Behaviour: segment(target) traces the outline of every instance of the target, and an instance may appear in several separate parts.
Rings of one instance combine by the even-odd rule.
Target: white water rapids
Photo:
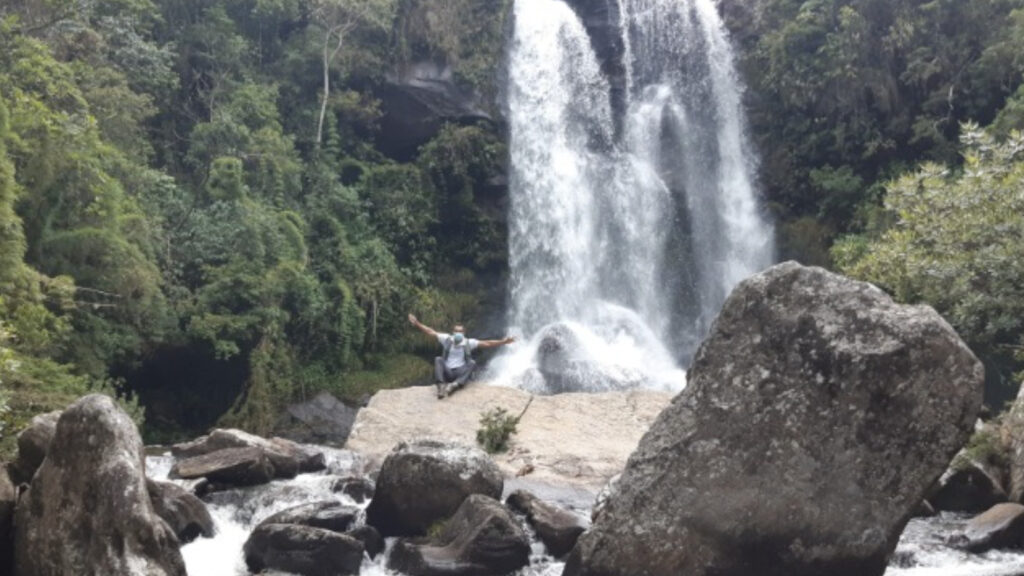
[[[586,391],[636,387],[677,390],[686,382],[679,364],[688,361],[731,289],[741,280],[773,262],[773,230],[760,214],[753,184],[755,165],[745,134],[740,88],[728,39],[712,0],[620,0],[618,7],[624,78],[610,78],[602,69],[589,33],[575,11],[564,0],[516,0],[508,70],[508,109],[511,137],[510,219],[511,325],[527,341],[493,362],[490,380],[539,392]],[[616,106],[614,84],[622,84],[625,100]]]
[[[349,505],[357,505],[348,496],[330,491],[337,477],[361,474],[363,470],[359,459],[350,452],[318,447],[326,453],[328,468],[324,472],[300,475],[294,479],[274,481],[266,485],[228,491],[207,496],[206,502],[217,527],[214,538],[201,538],[182,547],[182,551],[189,576],[245,576],[249,574],[242,553],[243,544],[257,524],[270,515],[293,506],[324,500],[336,500]],[[951,548],[946,542],[950,536],[962,530],[966,521],[962,516],[944,514],[937,518],[912,520],[902,537],[886,576],[1014,576],[1024,573],[1024,555],[1020,552],[996,551],[975,555]],[[516,576],[560,576],[565,564],[545,554],[544,547],[532,533],[534,546],[530,566],[520,571]],[[146,457],[147,474],[154,479],[166,481],[174,459],[168,454]],[[372,560],[365,558],[361,570],[362,576],[400,576],[386,568],[385,553]],[[590,502],[580,500],[578,494],[563,500],[556,494],[546,496],[561,505],[586,516]],[[288,576],[280,572],[264,572],[281,576]]]

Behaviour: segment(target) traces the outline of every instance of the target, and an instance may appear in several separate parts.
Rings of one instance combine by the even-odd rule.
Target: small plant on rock
[[[482,413],[480,421],[481,427],[477,432],[477,442],[488,453],[498,453],[507,450],[510,436],[515,432],[519,418],[511,416],[506,409],[499,407]]]

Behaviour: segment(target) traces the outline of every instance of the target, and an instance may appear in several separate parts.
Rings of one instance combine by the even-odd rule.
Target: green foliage
[[[10,346],[13,335],[0,318],[0,441],[4,436],[4,432],[6,424],[5,420],[10,410],[10,394],[5,386],[5,382],[9,379],[9,375],[15,373],[19,366],[14,353]]]
[[[303,387],[306,396],[310,397],[321,391],[329,392],[338,398],[351,403],[359,403],[379,390],[402,388],[414,384],[427,383],[431,373],[431,365],[422,358],[409,354],[390,354],[365,357],[363,368],[342,374],[329,375],[323,372],[316,374],[311,370],[299,371],[303,378]]]
[[[1024,351],[1024,242],[1024,197],[1020,192],[1024,186],[1024,136],[1016,132],[1000,143],[973,124],[963,128],[964,164],[962,170],[929,164],[890,183],[885,198],[885,207],[896,219],[895,225],[877,238],[849,238],[834,249],[835,261],[846,274],[879,284],[901,301],[930,303],[951,323],[976,352],[987,358],[1003,356]]]
[[[1005,470],[1009,468],[1010,460],[1010,449],[1001,439],[998,426],[989,425],[975,431],[962,451],[956,457],[950,466],[955,469],[962,469],[974,462],[998,470]]]
[[[509,438],[515,433],[518,422],[518,418],[511,416],[504,408],[498,407],[481,413],[480,423],[481,427],[477,432],[477,443],[487,452],[492,454],[507,451]]]
[[[207,192],[213,201],[235,201],[244,198],[246,193],[246,188],[243,182],[242,160],[230,157],[221,157],[214,160],[211,166],[209,180],[207,186]]]
[[[429,373],[422,359],[402,353],[420,344],[403,319],[412,307],[431,317],[471,319],[482,284],[463,281],[483,268],[500,269],[504,259],[504,228],[486,181],[501,171],[505,151],[490,127],[448,127],[414,163],[388,160],[374,147],[384,112],[378,97],[388,74],[413,57],[402,37],[429,38],[430,48],[415,58],[447,58],[461,81],[485,92],[501,52],[504,14],[477,2],[413,4],[391,0],[233,0],[229,1],[107,0],[76,2],[63,1],[5,4],[0,13],[0,323],[5,329],[4,355],[19,368],[0,377],[9,397],[8,430],[17,430],[36,411],[61,407],[94,388],[116,395],[142,420],[134,390],[147,384],[111,378],[134,373],[162,350],[200,348],[199,357],[227,359],[246,367],[248,382],[225,382],[217,395],[241,393],[223,422],[267,432],[283,405],[324,389],[354,401],[378,389],[408,384]],[[424,6],[430,27],[417,32],[406,26]],[[160,414],[150,414],[161,435],[173,434]],[[323,142],[316,141],[322,103],[325,111]],[[330,81],[330,97],[324,98],[323,71]],[[472,18],[455,18],[460,5]]]
[[[401,65],[412,61],[415,56],[430,55],[432,60],[446,62],[454,68],[456,82],[484,96],[483,101],[492,101],[497,84],[494,80],[503,51],[506,21],[510,14],[511,0],[495,0],[487,2],[472,0],[401,0],[394,32],[397,56]]]
[[[434,541],[438,540],[443,534],[450,519],[448,518],[434,521],[426,531],[426,537]]]
[[[1024,78],[1024,3],[1020,0],[984,0],[965,2],[950,0],[766,0],[752,4],[726,1],[723,12],[741,49],[739,61],[749,88],[750,122],[763,152],[761,171],[769,200],[782,208],[779,213],[786,221],[815,216],[837,234],[863,231],[868,224],[863,217],[881,198],[871,183],[889,180],[923,160],[957,165],[959,124],[970,119],[986,124],[999,116],[1002,134],[1017,126],[1019,101],[1013,97]]]
[[[496,202],[488,181],[492,175],[499,172],[506,153],[505,145],[491,133],[479,126],[462,126],[446,125],[436,138],[422,147],[417,163],[429,182],[438,203],[438,223],[442,231],[439,248],[447,257],[449,266],[469,266],[479,269],[495,268],[503,264],[507,254],[507,242],[500,205]]]

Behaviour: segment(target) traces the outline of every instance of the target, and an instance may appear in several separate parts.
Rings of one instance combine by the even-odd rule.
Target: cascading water
[[[773,256],[772,228],[760,216],[752,183],[755,166],[745,137],[740,92],[727,37],[712,0],[620,0],[618,7],[624,75],[624,102],[616,106],[613,82],[602,71],[590,37],[575,11],[562,0],[516,0],[508,76],[508,111],[511,128],[511,213],[510,217],[511,325],[530,340],[494,362],[492,370],[496,382],[543,392],[637,387],[680,389],[685,379],[677,364],[688,361],[733,285],[771,263]]]
[[[265,485],[213,493],[205,498],[217,531],[213,538],[200,538],[181,547],[189,576],[246,576],[250,574],[243,559],[243,545],[257,524],[272,514],[293,506],[322,501],[333,501],[362,508],[366,503],[358,504],[346,495],[335,492],[334,485],[339,478],[362,475],[363,471],[361,460],[350,452],[320,448],[325,451],[328,469],[320,473],[304,474],[289,480],[278,480]],[[967,522],[967,516],[944,513],[938,517],[912,520],[902,537],[885,576],[1012,576],[1024,570],[1024,558],[1019,551],[991,551],[984,554],[970,554],[956,547],[953,536],[962,533]],[[516,485],[520,480],[506,480],[506,492],[523,487],[535,492],[544,499],[586,517],[590,515],[589,500],[579,502],[579,493],[573,489],[562,491],[552,487],[546,492],[533,485]],[[530,565],[517,572],[515,576],[560,576],[565,568],[563,563],[549,556],[528,525],[522,522],[533,542]],[[147,474],[153,479],[166,481],[174,459],[167,454],[147,457]],[[386,567],[386,553],[374,559],[364,558],[360,572],[364,576],[402,576]],[[191,487],[188,481],[172,480],[187,489]],[[394,539],[388,539],[388,548],[394,546]],[[280,572],[272,572],[281,576],[289,576]]]

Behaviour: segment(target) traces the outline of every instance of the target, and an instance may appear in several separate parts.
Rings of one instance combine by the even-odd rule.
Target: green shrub
[[[499,407],[482,413],[480,421],[481,427],[477,432],[477,442],[487,452],[492,454],[507,451],[510,436],[515,433],[519,418],[510,415],[504,408]]]
[[[984,427],[974,433],[963,450],[954,460],[952,467],[959,470],[964,468],[972,462],[998,469],[1006,469],[1009,464],[1009,449],[1002,441],[998,432],[998,427]]]

